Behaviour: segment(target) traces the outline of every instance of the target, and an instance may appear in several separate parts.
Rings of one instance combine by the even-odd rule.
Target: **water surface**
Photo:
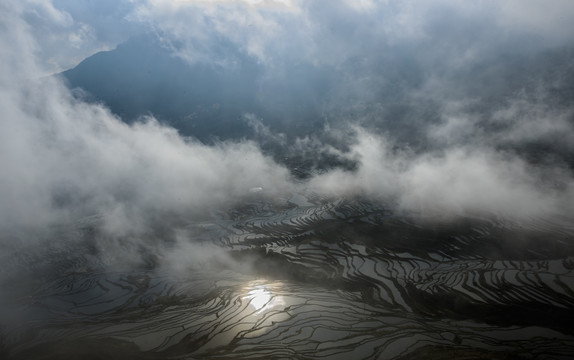
[[[12,234],[12,242],[6,242],[2,254],[2,353],[6,358],[23,359],[89,358],[94,359],[267,359],[271,358],[330,359],[569,359],[574,352],[574,328],[571,321],[574,307],[574,227],[568,218],[514,220],[495,215],[467,216],[444,222],[417,214],[397,213],[384,204],[362,199],[325,199],[313,194],[290,194],[272,199],[254,194],[240,206],[207,214],[200,221],[191,219],[152,234],[109,240],[99,228],[100,218],[95,216],[39,234]]]

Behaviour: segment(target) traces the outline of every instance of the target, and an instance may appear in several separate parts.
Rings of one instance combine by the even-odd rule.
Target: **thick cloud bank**
[[[255,145],[249,142],[225,143],[210,147],[180,137],[175,130],[160,126],[152,117],[130,127],[123,123],[102,105],[85,103],[74,99],[66,88],[55,79],[39,77],[41,72],[34,61],[35,39],[29,34],[29,24],[18,17],[26,5],[5,4],[2,22],[7,25],[2,32],[3,64],[1,101],[3,110],[1,139],[2,171],[0,191],[2,199],[1,224],[2,229],[43,226],[75,219],[92,214],[103,214],[106,225],[113,233],[134,231],[144,227],[148,217],[160,214],[172,215],[191,214],[209,210],[209,206],[226,205],[249,193],[250,187],[261,186],[269,189],[285,187],[286,171],[262,155]]]
[[[93,214],[102,214],[106,229],[115,234],[143,231],[156,216],[195,216],[208,208],[233,204],[255,187],[273,190],[304,188],[332,195],[364,195],[397,204],[402,209],[454,215],[470,211],[500,212],[515,216],[532,216],[571,211],[574,203],[574,182],[572,177],[574,133],[572,93],[572,25],[569,19],[574,10],[569,1],[553,1],[540,11],[537,1],[462,3],[451,1],[410,2],[344,1],[147,1],[108,2],[95,8],[91,2],[52,1],[7,1],[1,7],[0,49],[0,101],[2,105],[0,144],[0,226],[5,230],[40,227]],[[104,48],[112,48],[132,34],[153,34],[189,65],[201,63],[230,69],[238,52],[261,67],[255,83],[259,84],[261,112],[277,115],[284,124],[297,123],[298,111],[281,118],[282,109],[314,96],[307,113],[317,117],[316,133],[295,133],[289,141],[274,126],[259,119],[260,114],[246,113],[236,120],[248,124],[256,134],[249,140],[220,141],[207,146],[159,123],[150,116],[128,125],[106,108],[106,104],[89,103],[74,95],[58,80],[44,74],[71,65],[55,55],[86,56]],[[289,172],[259,147],[282,147],[282,153],[305,162],[325,156],[336,163],[354,165],[325,167],[303,182],[291,182]],[[315,80],[327,85],[317,90]]]

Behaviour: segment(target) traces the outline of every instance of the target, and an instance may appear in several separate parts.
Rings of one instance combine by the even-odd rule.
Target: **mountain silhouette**
[[[177,45],[164,43],[152,34],[133,38],[110,51],[100,52],[86,59],[75,67],[62,73],[71,88],[82,88],[93,101],[103,102],[126,122],[131,123],[143,115],[152,115],[162,122],[174,127],[184,136],[192,136],[204,141],[249,137],[253,132],[246,119],[246,114],[251,114],[276,130],[287,133],[301,132],[318,118],[316,102],[327,93],[326,77],[308,65],[296,65],[289,68],[289,81],[269,81],[268,70],[256,59],[241,51],[232,44],[223,40],[213,46],[216,52],[209,63],[200,61],[190,62],[178,55]]]

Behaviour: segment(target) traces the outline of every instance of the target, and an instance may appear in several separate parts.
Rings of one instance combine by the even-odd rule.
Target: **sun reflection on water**
[[[256,285],[258,286],[251,287],[242,298],[244,301],[248,301],[250,307],[254,310],[256,314],[260,314],[271,309],[281,307],[285,304],[281,296],[277,294],[274,294],[271,288],[267,286],[261,285]]]

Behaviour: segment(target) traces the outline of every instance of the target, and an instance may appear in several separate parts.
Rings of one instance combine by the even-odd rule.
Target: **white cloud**
[[[175,130],[158,125],[153,119],[130,126],[123,123],[102,105],[85,103],[72,97],[68,90],[54,78],[42,78],[43,70],[35,64],[36,46],[33,34],[19,16],[15,7],[4,16],[10,19],[12,26],[1,33],[3,65],[1,78],[11,80],[0,83],[0,100],[3,110],[1,121],[0,147],[2,174],[0,178],[0,196],[3,200],[0,209],[0,228],[19,226],[41,226],[99,212],[108,220],[106,226],[115,233],[136,231],[150,214],[173,213],[183,214],[206,210],[211,206],[226,205],[249,193],[249,189],[255,186],[263,186],[267,189],[276,189],[286,185],[287,171],[264,156],[252,142],[224,143],[211,147],[180,137]]]
[[[453,0],[413,1],[377,1],[373,0],[349,1],[246,0],[220,1],[190,0],[186,1],[162,0],[135,0],[84,2],[66,0],[40,1],[27,0],[21,4],[44,53],[43,60],[52,71],[69,67],[97,51],[111,48],[135,34],[150,31],[160,31],[165,38],[179,42],[182,55],[192,61],[204,61],[214,54],[212,40],[215,36],[227,39],[269,64],[306,60],[316,64],[342,64],[348,59],[372,51],[385,51],[390,47],[414,46],[424,51],[429,61],[470,61],[506,47],[556,46],[572,42],[573,29],[569,20],[574,14],[574,8],[570,1],[555,0],[550,2],[505,0],[499,1],[464,2]]]
[[[63,86],[54,79],[37,80],[46,72],[42,65],[51,54],[38,43],[48,39],[54,44],[64,34],[73,40],[50,51],[79,47],[87,40],[92,51],[99,43],[104,21],[88,23],[76,19],[69,14],[81,12],[71,2],[59,1],[60,11],[47,2],[3,2],[0,56],[2,60],[0,96],[2,107],[0,146],[2,173],[0,177],[1,226],[45,224],[92,212],[103,212],[109,231],[119,233],[137,231],[152,213],[190,213],[217,204],[224,204],[246,194],[254,187],[290,187],[286,170],[264,157],[254,143],[225,143],[210,147],[181,138],[174,130],[160,126],[152,120],[131,126],[124,124],[101,105],[88,104],[73,98]],[[180,51],[194,59],[212,60],[214,39],[224,37],[268,63],[270,70],[282,63],[306,60],[317,65],[343,66],[347,60],[357,56],[371,55],[395,45],[397,39],[429,51],[429,57],[441,55],[418,42],[434,37],[442,53],[475,54],[472,49],[487,49],[495,31],[479,26],[493,26],[499,30],[507,26],[519,32],[518,25],[493,21],[498,15],[492,2],[467,8],[454,1],[429,2],[419,8],[412,2],[397,3],[367,2],[350,12],[348,3],[314,2],[292,2],[289,9],[231,3],[129,1],[128,10],[104,12],[142,23],[183,44]],[[540,174],[517,157],[498,153],[478,141],[464,145],[459,139],[472,136],[477,119],[453,111],[447,123],[432,127],[430,136],[448,146],[445,151],[415,155],[398,149],[391,139],[359,130],[356,144],[348,154],[329,148],[323,150],[361,163],[356,172],[334,170],[311,179],[309,186],[314,189],[344,193],[366,193],[373,196],[394,198],[405,208],[415,209],[436,207],[451,213],[473,210],[539,213],[564,206],[557,193],[539,185]],[[541,133],[551,136],[563,131],[565,142],[570,141],[572,132],[567,113],[554,122],[542,121],[553,113],[538,107],[526,121],[520,122],[501,135],[501,139],[537,137]],[[495,120],[514,118],[521,105],[517,103],[496,113]],[[297,146],[321,149],[314,137],[297,141]],[[448,37],[453,28],[469,31],[456,39]],[[563,172],[560,181],[572,189],[572,180]],[[564,3],[557,3],[566,14],[571,8]],[[572,199],[571,190],[565,190],[562,199]],[[444,83],[439,82],[428,91],[438,91]],[[530,28],[529,21],[520,21],[520,26]],[[464,36],[476,41],[466,46]],[[121,38],[108,35],[110,43]],[[459,22],[470,20],[471,27]],[[435,13],[447,9],[447,15]]]
[[[396,204],[404,210],[419,212],[426,215],[450,218],[469,213],[494,214],[510,217],[532,217],[574,212],[574,182],[570,174],[550,169],[532,167],[515,155],[473,145],[458,145],[442,151],[415,154],[397,149],[390,140],[357,129],[357,143],[347,155],[360,161],[360,166],[353,172],[338,170],[314,177],[309,184],[313,190],[330,194],[360,195]],[[557,183],[563,184],[561,189],[554,188]],[[554,174],[550,179],[545,175]]]

